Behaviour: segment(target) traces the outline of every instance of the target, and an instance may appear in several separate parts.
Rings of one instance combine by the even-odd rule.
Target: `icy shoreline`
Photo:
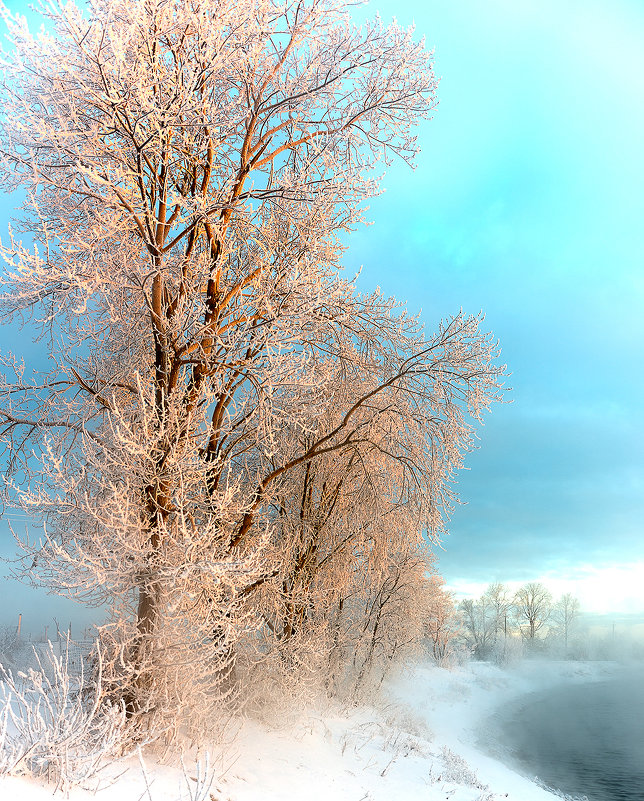
[[[392,688],[392,692],[425,719],[434,732],[436,740],[442,742],[466,761],[482,782],[489,787],[489,799],[507,798],[511,801],[542,801],[560,797],[543,789],[508,765],[505,760],[489,755],[492,751],[496,754],[503,752],[503,744],[492,740],[486,748],[486,723],[517,700],[567,684],[579,684],[600,681],[614,677],[623,669],[615,662],[526,661],[506,670],[487,663],[474,663],[452,671],[438,671],[432,666],[416,668],[416,680],[409,682],[397,681]],[[424,686],[428,688],[424,701],[414,701],[412,687]],[[451,798],[461,801],[461,796],[457,793]]]
[[[374,705],[348,709],[331,706],[303,711],[291,725],[273,729],[252,720],[245,720],[235,743],[220,754],[214,748],[210,759],[212,784],[200,801],[399,801],[445,801],[552,801],[557,797],[485,753],[481,744],[486,719],[514,700],[567,682],[574,683],[597,681],[614,676],[620,668],[614,663],[538,662],[529,660],[507,670],[485,663],[475,663],[450,671],[430,665],[419,665],[390,681]],[[108,766],[104,781],[115,780],[97,796],[104,801],[174,801],[195,798],[194,764],[186,757],[186,771],[145,757],[145,776],[138,760]],[[38,801],[51,797],[52,789],[26,778],[0,778],[0,797],[22,801]],[[76,788],[69,794],[72,801],[88,801],[94,793]]]

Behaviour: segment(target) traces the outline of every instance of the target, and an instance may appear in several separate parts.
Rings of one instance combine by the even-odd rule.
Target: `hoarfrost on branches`
[[[1,428],[10,472],[9,500],[44,522],[41,542],[23,542],[25,574],[49,587],[111,610],[100,634],[106,692],[154,729],[174,732],[187,720],[195,728],[240,700],[257,665],[284,675],[353,658],[348,644],[371,617],[371,601],[404,564],[412,565],[412,584],[422,586],[427,555],[422,531],[437,539],[452,501],[452,481],[472,440],[471,423],[499,397],[501,375],[494,339],[481,331],[481,317],[458,313],[429,337],[400,304],[377,293],[362,295],[340,275],[341,236],[361,220],[363,201],[377,191],[379,169],[394,155],[411,162],[417,150],[411,124],[431,113],[437,92],[431,57],[407,30],[377,21],[355,29],[339,0],[232,2],[228,0],[93,0],[87,12],[57,0],[43,9],[53,32],[32,36],[23,20],[3,11],[13,48],[3,55],[5,107],[0,129],[0,158],[4,187],[25,189],[27,200],[3,251],[3,314],[33,320],[49,350],[49,368],[31,379],[16,356],[3,356]],[[399,609],[413,607],[414,592],[396,596]],[[28,231],[33,249],[18,241]]]
[[[57,656],[51,644],[43,656],[35,653],[36,667],[15,675],[0,665],[3,709],[0,719],[0,774],[22,771],[46,776],[55,782],[56,788],[68,792],[71,786],[93,781],[98,787],[98,774],[123,740],[126,725],[124,708],[110,703],[105,699],[102,689],[102,667],[100,653],[96,653],[98,670],[89,682],[82,671],[75,676],[69,669],[69,648]]]

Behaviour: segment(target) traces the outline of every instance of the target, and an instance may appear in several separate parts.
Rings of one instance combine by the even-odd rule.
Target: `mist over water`
[[[538,778],[548,786],[575,798],[586,796],[591,801],[644,801],[644,669],[626,671],[617,679],[588,684],[559,687],[533,694],[506,707],[490,721],[486,738],[497,742],[494,756],[512,765],[525,775]]]

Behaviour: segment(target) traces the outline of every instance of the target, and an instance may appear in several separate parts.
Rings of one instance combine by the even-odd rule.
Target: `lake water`
[[[482,735],[482,745],[497,742],[494,748],[487,748],[497,758],[512,765],[525,775],[538,778],[546,785],[573,799],[586,797],[591,801],[644,801],[644,671],[627,671],[618,679],[587,684],[561,686],[525,697],[505,708],[491,720]]]

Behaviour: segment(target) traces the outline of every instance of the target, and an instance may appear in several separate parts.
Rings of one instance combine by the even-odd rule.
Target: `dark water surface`
[[[644,670],[626,671],[619,678],[589,684],[560,686],[528,696],[506,707],[489,722],[481,742],[497,758],[510,763],[525,775],[538,778],[549,787],[573,798],[587,797],[590,801],[644,801]],[[499,745],[490,748],[493,740]]]

